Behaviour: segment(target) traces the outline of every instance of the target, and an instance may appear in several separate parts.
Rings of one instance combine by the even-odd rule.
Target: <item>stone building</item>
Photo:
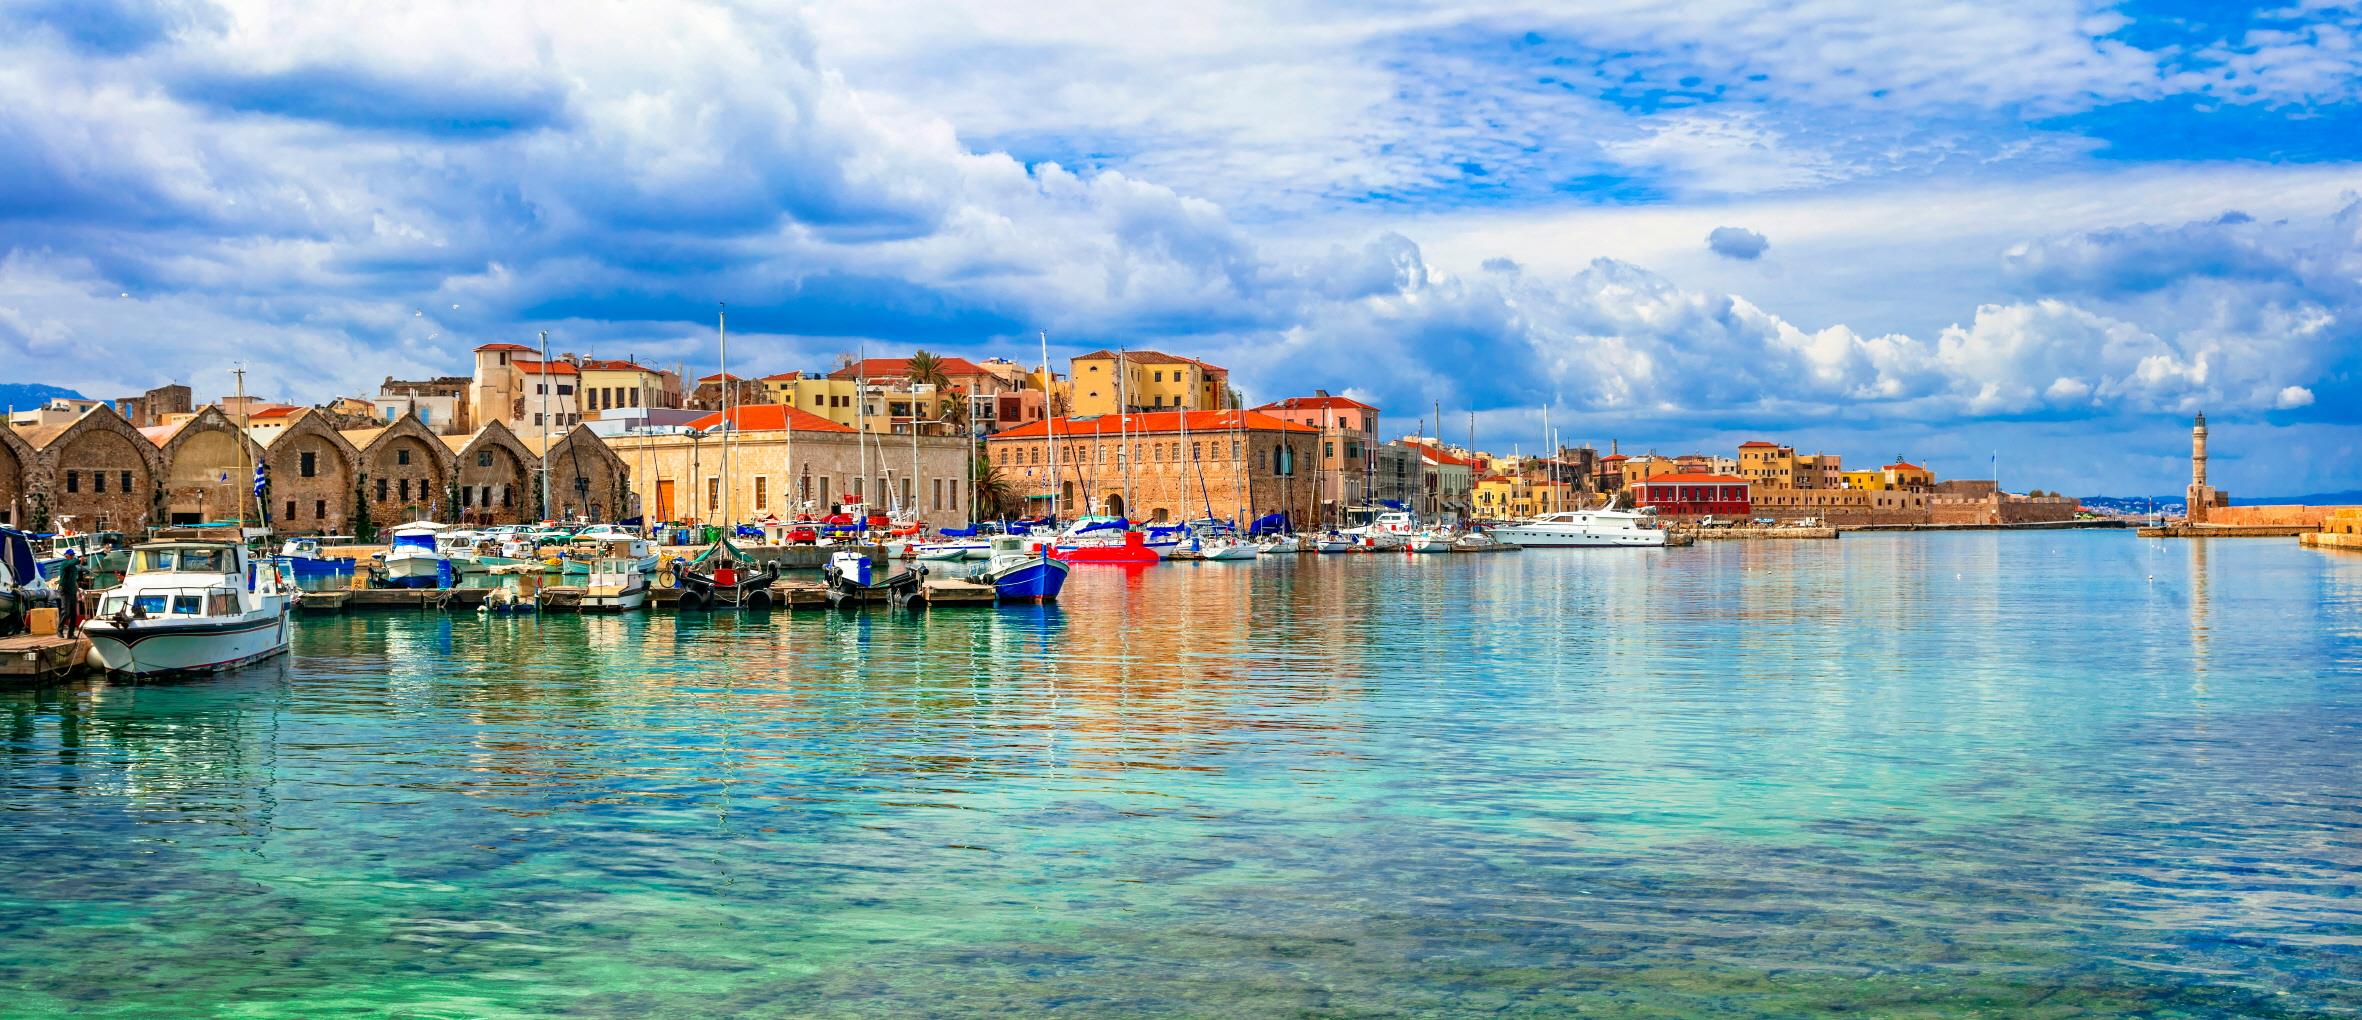
[[[273,528],[285,534],[351,535],[360,461],[359,453],[332,425],[327,417],[307,409],[289,417],[284,425],[270,430],[251,430],[250,434],[261,444],[269,481]]]
[[[445,488],[452,478],[452,455],[447,445],[413,415],[405,414],[385,428],[342,430],[338,433],[357,453],[360,510],[365,509],[370,523],[378,527],[422,519],[441,519],[448,509]]]
[[[1046,512],[1054,499],[1061,515],[1105,514],[1144,520],[1191,519],[1206,513],[1249,520],[1271,512],[1288,512],[1299,527],[1313,523],[1320,500],[1311,471],[1323,430],[1253,410],[1187,412],[1187,437],[1184,441],[1182,412],[1055,418],[1002,431],[986,440],[988,460],[1031,512]],[[1053,470],[1050,454],[1054,445],[1058,459]]]
[[[2208,523],[2215,509],[2229,506],[2228,494],[2208,485],[2207,468],[2208,429],[2203,412],[2195,417],[2192,432],[2192,481],[2186,492],[2186,521],[2192,524]]]
[[[113,402],[115,409],[136,427],[147,428],[164,424],[169,416],[187,414],[193,411],[193,395],[190,387],[179,384],[168,384],[147,391],[140,396],[116,398]]]
[[[162,523],[178,525],[241,519],[259,526],[262,514],[253,497],[253,472],[265,450],[217,408],[208,406],[179,424],[141,429],[142,433],[158,447],[163,465],[161,503]]]
[[[521,524],[536,518],[539,457],[504,424],[492,422],[471,435],[439,437],[452,451],[455,474],[451,520],[470,525]]]
[[[24,429],[19,435],[37,454],[23,486],[30,506],[25,523],[34,528],[55,528],[67,523],[82,531],[114,530],[136,535],[150,523],[160,496],[157,485],[163,466],[159,449],[109,405],[100,403],[73,421]]]
[[[23,528],[27,521],[26,481],[32,467],[37,461],[37,453],[11,428],[0,424],[0,524]]]
[[[728,471],[724,470],[722,418],[717,412],[691,423],[693,430],[676,434],[637,434],[613,438],[609,445],[634,488],[633,504],[657,522],[717,522],[723,519],[752,520],[771,515],[792,520],[799,512],[824,513],[835,502],[862,500],[883,511],[896,505],[915,506],[917,517],[932,526],[958,525],[969,521],[970,441],[963,437],[866,434],[803,410],[776,403],[734,407],[730,418],[738,430],[728,434]],[[552,461],[560,466],[558,480],[564,481],[566,454],[562,450]]]
[[[579,425],[554,438],[539,461],[546,468],[549,505],[542,510],[542,518],[561,519],[584,516],[596,521],[611,521],[635,516],[630,499],[630,467],[609,444],[588,427]],[[528,450],[541,450],[541,436],[518,436],[520,443]]]
[[[1379,434],[1379,409],[1351,398],[1334,396],[1317,389],[1314,396],[1282,399],[1252,409],[1280,420],[1311,427],[1322,437],[1313,452],[1315,460],[1308,466],[1322,520],[1341,520],[1345,509],[1365,505],[1372,497],[1369,486]]]

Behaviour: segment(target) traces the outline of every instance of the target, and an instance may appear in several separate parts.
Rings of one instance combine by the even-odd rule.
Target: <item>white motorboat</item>
[[[1471,531],[1461,535],[1452,542],[1453,552],[1475,552],[1492,551],[1503,547],[1502,543],[1496,541],[1483,531]]]
[[[1608,507],[1596,510],[1560,512],[1490,529],[1492,536],[1499,541],[1527,548],[1575,547],[1660,547],[1666,544],[1666,531],[1657,526],[1654,514],[1614,509],[1613,503]]]
[[[239,543],[211,540],[173,540],[135,546],[124,582],[104,593],[95,616],[84,624],[92,663],[109,672],[146,676],[217,671],[275,656],[289,649],[292,582],[273,564],[255,562]]]
[[[1450,532],[1439,529],[1430,529],[1412,536],[1409,541],[1409,548],[1412,553],[1448,553],[1454,551],[1455,537]]]
[[[1261,542],[1261,553],[1267,555],[1294,554],[1299,552],[1301,547],[1299,538],[1292,534],[1283,534],[1266,539]]]
[[[915,544],[911,547],[917,560],[940,562],[974,559],[989,559],[992,554],[990,543],[982,539],[946,539],[941,541]]]
[[[1403,549],[1421,530],[1414,515],[1406,511],[1387,511],[1381,513],[1369,524],[1345,530],[1345,534],[1358,537],[1365,548],[1390,551]]]
[[[1216,538],[1202,541],[1199,551],[1202,559],[1210,561],[1236,561],[1257,559],[1264,551],[1253,542],[1226,538]]]
[[[1317,553],[1326,554],[1347,553],[1355,551],[1360,547],[1359,540],[1355,537],[1333,532],[1322,535],[1313,541]]]
[[[636,558],[625,556],[607,556],[594,561],[586,580],[580,606],[582,612],[620,612],[638,609],[645,604],[649,590],[647,575]]]
[[[383,555],[386,574],[392,586],[408,588],[432,588],[441,586],[441,577],[448,560],[438,538],[446,526],[437,523],[421,521],[398,526],[391,531],[391,544]]]

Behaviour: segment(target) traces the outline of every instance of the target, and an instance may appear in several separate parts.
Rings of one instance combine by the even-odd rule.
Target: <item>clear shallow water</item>
[[[2362,1001],[2362,560],[2273,541],[2159,542],[2106,533],[1914,536],[1636,550],[1079,570],[1062,609],[938,610],[926,615],[488,619],[398,615],[306,620],[291,662],[208,681],[0,692],[10,718],[0,769],[0,1011],[8,1016],[571,1016],[1126,1014],[1781,1016],[1843,1007],[1876,1016],[2350,1016]]]

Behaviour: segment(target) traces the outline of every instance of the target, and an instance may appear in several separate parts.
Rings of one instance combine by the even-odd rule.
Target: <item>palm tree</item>
[[[935,406],[927,417],[939,419],[945,417],[950,381],[944,370],[940,358],[924,349],[917,349],[906,364],[906,376],[914,386],[923,385],[932,387],[936,395]]]
[[[1014,495],[1008,482],[987,456],[979,454],[975,459],[974,469],[975,491],[972,498],[973,506],[988,509],[992,517],[1005,517],[1010,503],[1014,502]]]

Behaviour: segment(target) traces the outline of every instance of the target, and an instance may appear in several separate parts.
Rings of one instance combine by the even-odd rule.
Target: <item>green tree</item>
[[[375,540],[376,532],[367,491],[369,478],[365,471],[357,475],[354,496],[354,510],[351,522],[356,543],[371,544]]]
[[[976,517],[980,519],[1006,517],[1012,504],[1016,502],[1012,488],[997,466],[986,456],[980,454],[975,457],[973,476],[975,482],[972,504],[977,511]]]

